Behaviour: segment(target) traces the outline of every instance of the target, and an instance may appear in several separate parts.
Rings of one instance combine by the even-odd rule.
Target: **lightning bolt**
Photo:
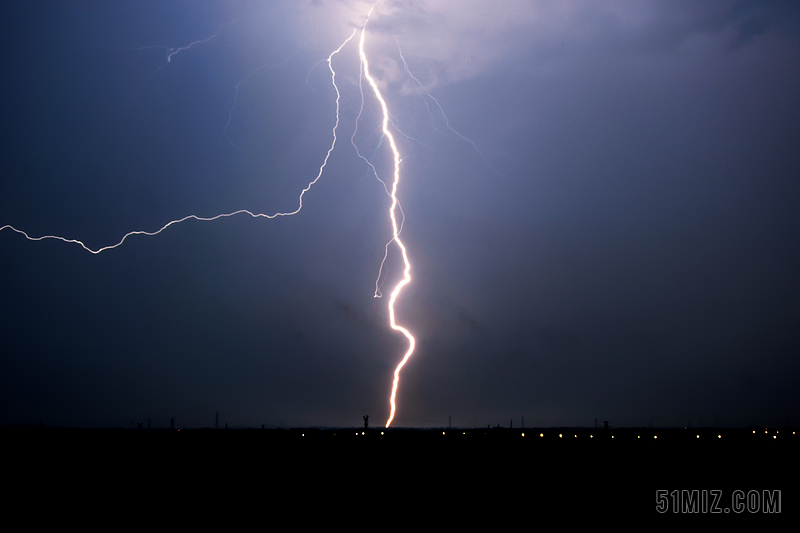
[[[393,136],[389,128],[389,114],[387,105],[376,82],[370,73],[368,60],[364,50],[365,34],[367,25],[377,2],[370,9],[365,23],[362,28],[359,46],[359,53],[364,76],[372,88],[376,98],[380,103],[383,114],[382,128],[383,134],[388,140],[393,154],[394,170],[391,191],[391,206],[389,211],[393,232],[393,241],[400,249],[404,263],[403,278],[395,287],[391,293],[388,305],[390,320],[390,327],[404,335],[408,341],[408,348],[401,361],[395,369],[390,400],[391,411],[385,426],[387,429],[393,420],[396,412],[396,396],[399,383],[400,372],[411,356],[415,348],[415,339],[407,329],[397,324],[395,316],[395,303],[402,289],[411,282],[411,266],[406,248],[400,238],[401,227],[397,220],[396,211],[399,205],[397,193],[400,177],[400,162],[401,158]]]
[[[390,414],[384,427],[390,427],[396,412],[396,400],[401,370],[413,354],[416,342],[414,336],[396,321],[395,304],[401,292],[411,281],[411,265],[406,247],[400,238],[405,218],[397,193],[400,180],[400,167],[402,160],[393,135],[389,127],[391,120],[386,102],[375,80],[370,73],[369,62],[364,48],[367,25],[379,0],[370,8],[360,34],[359,51],[361,71],[359,77],[359,89],[361,93],[361,107],[355,122],[355,128],[350,140],[358,156],[368,164],[375,177],[383,186],[391,201],[389,213],[392,229],[392,238],[386,244],[376,283],[375,297],[381,297],[380,282],[391,243],[396,244],[401,253],[404,265],[403,276],[391,292],[388,307],[391,328],[405,336],[408,342],[408,348],[394,371],[390,400]],[[117,243],[93,249],[80,240],[54,235],[33,236],[9,224],[0,227],[0,232],[7,229],[22,235],[28,240],[37,241],[52,239],[74,244],[95,255],[120,246],[130,237],[135,235],[156,236],[171,226],[190,220],[208,222],[238,215],[248,215],[253,218],[273,218],[295,215],[303,209],[303,197],[323,175],[329,159],[337,144],[337,133],[340,122],[340,92],[336,82],[336,74],[332,63],[333,59],[353,38],[358,30],[354,29],[351,35],[325,59],[331,74],[331,82],[336,94],[335,122],[332,132],[332,141],[316,175],[299,194],[297,208],[291,211],[279,212],[273,214],[257,213],[244,209],[204,218],[193,214],[170,221],[155,231],[138,230],[125,233]],[[390,187],[379,175],[374,165],[360,153],[354,140],[364,106],[364,95],[361,72],[371,87],[382,109],[382,135],[378,148],[386,138],[393,154],[393,178]],[[219,35],[221,29],[207,39],[195,41],[183,47],[169,48],[164,46],[142,47],[137,50],[156,48],[165,50],[166,62],[161,68],[170,62],[175,55],[196,45],[206,43]],[[237,102],[239,86],[259,71],[274,65],[267,65],[253,71],[236,85],[233,104],[222,134],[232,145],[236,146],[226,134]],[[410,138],[394,127],[401,135]]]

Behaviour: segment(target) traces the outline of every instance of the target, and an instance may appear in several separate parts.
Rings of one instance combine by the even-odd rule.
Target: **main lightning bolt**
[[[377,84],[371,75],[369,69],[369,63],[364,48],[366,26],[369,21],[376,2],[369,11],[366,21],[362,29],[359,46],[359,53],[363,69],[364,76],[368,81],[374,92],[383,112],[382,130],[384,135],[388,140],[393,154],[394,170],[392,185],[390,194],[391,200],[391,206],[389,211],[393,232],[393,240],[400,249],[404,263],[403,278],[395,287],[391,293],[388,305],[391,328],[403,334],[410,344],[401,361],[395,369],[390,400],[391,411],[385,426],[387,429],[394,418],[396,410],[396,397],[399,380],[400,372],[411,356],[415,348],[415,339],[407,329],[397,324],[395,316],[395,303],[401,291],[411,280],[410,272],[411,266],[406,248],[400,238],[400,226],[397,220],[396,211],[398,207],[397,191],[400,178],[400,164],[401,158],[393,136],[389,128],[389,114],[386,102],[381,93]]]

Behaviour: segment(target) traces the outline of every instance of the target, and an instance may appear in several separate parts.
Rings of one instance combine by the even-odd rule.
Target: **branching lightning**
[[[303,197],[321,177],[337,142],[337,132],[339,124],[340,98],[340,93],[335,80],[335,72],[332,66],[332,59],[355,35],[358,30],[353,30],[352,34],[334,51],[328,56],[327,61],[331,76],[331,81],[336,93],[336,118],[333,130],[333,140],[315,178],[311,181],[307,185],[301,192],[298,199],[298,207],[294,211],[280,212],[272,214],[256,213],[243,209],[228,213],[219,214],[211,217],[201,217],[194,215],[188,215],[182,218],[170,221],[159,229],[151,232],[141,230],[128,232],[115,244],[109,245],[95,249],[90,248],[82,241],[55,235],[47,235],[36,237],[32,237],[25,232],[8,224],[0,227],[0,231],[9,229],[24,236],[29,240],[38,241],[49,239],[59,240],[64,242],[77,244],[90,253],[95,254],[118,247],[123,244],[128,237],[136,235],[156,236],[171,226],[191,219],[199,221],[212,221],[241,214],[246,214],[254,218],[263,218],[272,219],[278,217],[291,216],[300,212],[303,206]],[[184,50],[192,45],[177,50]]]
[[[452,127],[449,120],[442,107],[439,101],[425,89],[422,83],[411,71],[402,52],[399,42],[396,40],[399,56],[403,64],[405,71],[416,85],[425,92],[423,93],[434,102],[445,122],[447,129],[454,135],[460,139],[470,144],[474,149],[483,159],[488,167],[492,169],[496,174],[500,174],[491,164],[483,152],[478,147],[475,141],[463,135]],[[434,115],[427,100],[423,96],[422,99],[431,118],[431,126],[438,132],[443,133],[436,126],[434,122]]]
[[[370,9],[362,26],[358,49],[360,62],[359,87],[361,95],[361,107],[355,122],[355,128],[350,140],[358,156],[366,162],[375,178],[380,182],[391,201],[389,213],[392,229],[392,238],[386,243],[376,282],[375,297],[381,298],[380,286],[384,267],[392,243],[396,244],[401,253],[404,266],[402,279],[397,283],[391,293],[388,304],[390,327],[405,336],[408,342],[408,348],[399,364],[395,367],[390,398],[390,413],[386,423],[387,429],[394,419],[396,411],[396,398],[401,370],[414,352],[416,342],[414,336],[396,321],[395,304],[401,292],[411,281],[411,266],[406,248],[400,238],[405,220],[405,216],[397,196],[402,159],[389,126],[407,139],[415,140],[400,131],[391,119],[386,102],[370,70],[368,58],[364,50],[366,27],[379,0]],[[336,82],[336,73],[332,64],[333,59],[353,38],[358,30],[354,29],[352,34],[336,49],[326,59],[331,75],[331,83],[336,93],[335,122],[332,132],[332,141],[316,175],[299,194],[297,208],[291,211],[279,212],[273,214],[257,213],[244,209],[208,217],[203,217],[192,214],[170,221],[155,231],[136,230],[126,233],[117,243],[93,249],[80,240],[54,235],[33,236],[9,224],[0,227],[0,232],[7,229],[22,235],[28,240],[37,241],[52,239],[78,245],[89,253],[96,254],[119,247],[130,237],[135,235],[156,236],[171,226],[190,220],[208,222],[237,215],[248,215],[253,218],[272,218],[295,215],[302,210],[304,196],[322,176],[337,142],[337,133],[340,122],[340,92]],[[361,154],[354,140],[364,108],[364,93],[362,83],[362,74],[369,84],[382,110],[382,134],[377,149],[387,140],[393,156],[393,178],[390,185],[380,177],[373,163]],[[204,40],[195,41],[183,47],[150,46],[134,49],[139,50],[159,48],[165,51],[166,63],[156,71],[169,64],[176,55],[196,45],[206,43],[219,35],[221,28]],[[261,70],[273,65],[266,65],[256,69],[236,84],[233,103],[221,135],[236,146],[227,133],[239,94],[239,86]],[[465,140],[471,142],[453,130],[447,122],[447,127]],[[415,82],[420,82],[411,75],[406,64],[406,70]],[[280,64],[286,63],[293,55]]]
[[[231,23],[225,23],[217,29],[215,33],[204,39],[194,41],[182,47],[170,47],[163,45],[154,45],[138,47],[111,47],[100,45],[96,45],[106,49],[117,50],[137,51],[152,50],[163,50],[165,55],[165,62],[160,66],[148,74],[145,78],[149,78],[165,67],[171,62],[173,57],[186,50],[188,50],[197,45],[204,44],[218,37],[224,26]]]

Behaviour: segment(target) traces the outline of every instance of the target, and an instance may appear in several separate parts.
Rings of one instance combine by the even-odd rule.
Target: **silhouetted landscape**
[[[610,428],[430,428],[358,428],[120,429],[53,428],[21,425],[2,428],[0,436],[11,448],[11,457],[23,459],[28,469],[18,478],[22,485],[37,486],[43,478],[60,485],[78,476],[112,486],[123,485],[168,494],[173,482],[192,490],[228,491],[252,497],[250,482],[285,487],[275,501],[290,505],[315,499],[340,501],[356,495],[377,505],[384,497],[407,498],[425,506],[453,500],[454,507],[540,513],[549,510],[596,512],[615,510],[627,516],[662,516],[655,510],[656,490],[719,490],[725,504],[733,491],[780,491],[782,515],[795,513],[798,492],[796,458],[800,442],[796,428]]]

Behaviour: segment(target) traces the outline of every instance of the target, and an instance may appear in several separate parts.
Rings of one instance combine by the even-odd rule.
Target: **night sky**
[[[395,426],[495,426],[593,425],[596,418],[616,426],[736,426],[800,424],[800,213],[800,10],[796,2],[667,0],[591,2],[383,0],[367,26],[366,51],[387,102],[402,158],[399,191],[413,280],[397,302],[398,321],[417,335],[417,351],[402,373]],[[241,215],[212,222],[188,220],[152,237],[132,236],[120,247],[94,255],[77,245],[53,240],[33,242],[7,228],[0,232],[0,422],[111,428],[151,420],[152,426],[211,427],[216,416],[230,426],[358,426],[365,414],[376,427],[388,417],[392,372],[406,348],[405,338],[388,328],[387,298],[374,298],[376,276],[391,232],[388,195],[350,143],[360,106],[357,37],[332,59],[342,97],[337,145],[320,180],[306,193],[300,214],[271,220]],[[129,1],[4,2],[0,222],[29,233],[79,239],[92,249],[114,244],[130,230],[154,231],[186,214],[207,217],[243,209],[266,214],[297,209],[300,191],[315,177],[333,140],[336,96],[325,60],[365,19],[370,3],[351,1]],[[364,80],[365,106],[353,141],[388,181],[392,162],[380,129],[380,109]],[[401,277],[401,257],[393,244],[385,267],[384,295]]]

